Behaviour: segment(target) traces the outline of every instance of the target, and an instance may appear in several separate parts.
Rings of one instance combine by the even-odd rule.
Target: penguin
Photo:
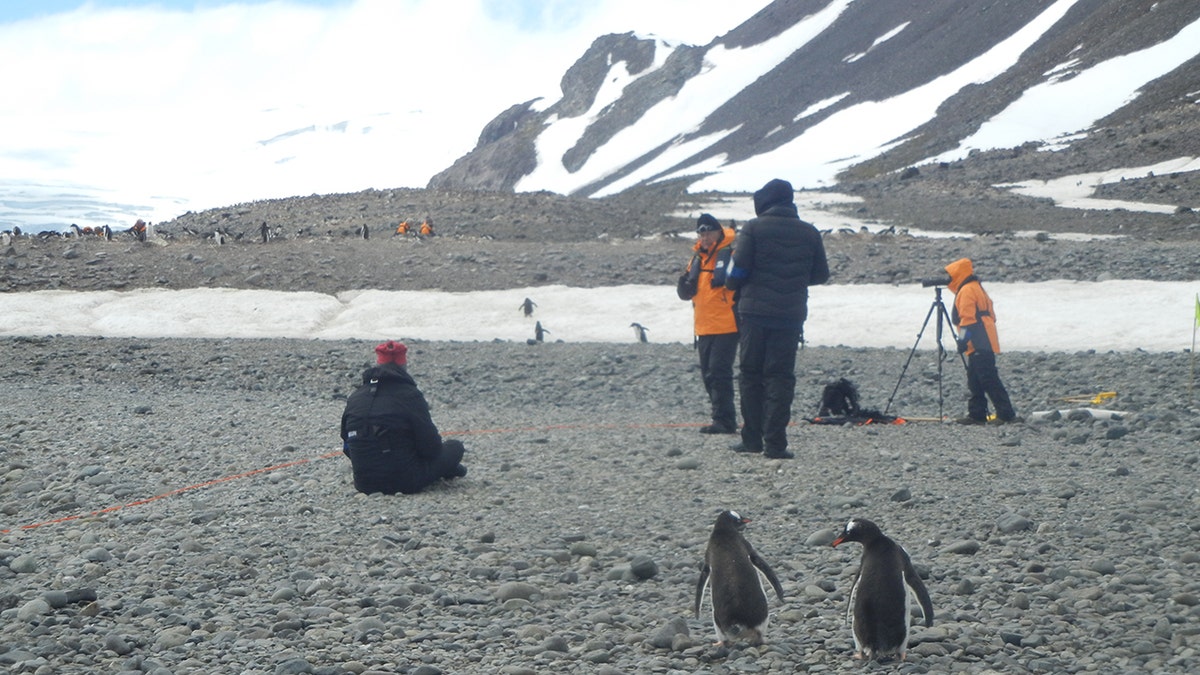
[[[650,330],[639,323],[634,322],[629,325],[634,329],[636,339],[641,343],[647,343],[648,341],[646,333]]]
[[[926,627],[932,627],[934,614],[930,597],[904,548],[883,534],[875,523],[861,518],[852,518],[833,541],[832,546],[851,541],[862,543],[863,551],[859,571],[851,588],[849,612],[856,649],[855,659],[876,659],[896,653],[904,660],[907,648],[910,610],[909,597],[905,584],[909,586],[918,599]]]
[[[773,588],[779,601],[783,602],[783,590],[775,573],[744,537],[741,531],[750,520],[733,511],[727,510],[718,515],[708,542],[695,593],[695,616],[699,617],[705,586],[709,585],[713,611],[713,619],[718,645],[727,645],[736,639],[744,639],[753,645],[761,645],[768,620],[767,597],[758,573],[762,572]]]
[[[530,317],[533,313],[534,308],[536,307],[536,303],[531,300],[530,298],[526,297],[519,307],[519,310],[523,311],[525,317]]]
[[[550,331],[544,328],[538,320],[535,325],[535,340],[540,343],[544,341],[544,335],[550,333]]]

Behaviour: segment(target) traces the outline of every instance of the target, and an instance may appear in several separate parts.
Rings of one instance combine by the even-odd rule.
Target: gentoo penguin
[[[533,313],[534,308],[536,307],[536,303],[531,300],[530,298],[526,297],[519,307],[520,310],[523,311],[525,317],[530,317]]]
[[[925,626],[932,627],[934,615],[930,597],[904,548],[883,534],[875,523],[861,518],[852,518],[832,542],[833,548],[844,542],[852,541],[862,543],[863,551],[859,571],[850,593],[850,614],[856,650],[855,658],[876,659],[896,652],[902,661],[906,655],[909,625],[909,596],[905,584],[912,588],[921,606]]]
[[[639,343],[648,343],[647,333],[649,329],[639,323],[635,322],[630,324],[630,325],[634,330],[635,337]]]
[[[538,320],[535,325],[535,340],[538,342],[543,342],[545,334],[551,333],[550,331],[542,326]]]
[[[710,587],[717,644],[726,645],[737,639],[744,639],[754,645],[761,644],[768,621],[767,597],[757,571],[762,571],[773,588],[779,600],[783,601],[783,591],[778,579],[770,567],[743,536],[742,529],[750,520],[733,511],[727,510],[718,515],[708,542],[695,595],[695,614],[698,618],[705,587]]]

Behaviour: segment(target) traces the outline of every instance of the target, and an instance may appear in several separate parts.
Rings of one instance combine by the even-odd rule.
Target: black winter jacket
[[[772,205],[759,216],[747,222],[738,234],[733,255],[733,266],[725,285],[737,292],[737,310],[740,316],[765,318],[769,320],[795,322],[801,327],[807,317],[808,287],[825,283],[829,278],[829,268],[821,236],[814,226],[800,219],[794,203]]]
[[[363,375],[363,385],[348,397],[341,424],[341,436],[348,450],[361,449],[396,452],[400,461],[429,461],[439,456],[442,450],[442,439],[431,417],[428,403],[405,368],[394,364],[384,364],[367,369]]]

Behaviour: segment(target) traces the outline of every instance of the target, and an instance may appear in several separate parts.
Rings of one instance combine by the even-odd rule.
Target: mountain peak
[[[1200,5],[1181,1],[1109,3],[1092,0],[1034,0],[1000,6],[988,0],[929,0],[891,3],[888,11],[851,1],[778,0],[706,46],[673,45],[629,33],[600,36],[564,74],[558,101],[531,101],[509,107],[486,126],[473,150],[431,179],[430,188],[517,191],[547,190],[577,196],[603,196],[665,180],[687,180],[696,190],[749,191],[775,175],[786,175],[799,188],[827,187],[849,178],[876,176],[919,164],[954,161],[977,149],[1066,146],[1109,123],[1163,113],[1167,108],[1194,106],[1200,91]],[[1169,141],[1195,153],[1194,125]]]

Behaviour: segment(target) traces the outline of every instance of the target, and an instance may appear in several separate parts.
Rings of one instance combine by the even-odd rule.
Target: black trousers
[[[733,430],[737,430],[737,421],[734,400],[734,388],[733,369],[738,346],[738,333],[698,336],[697,342],[702,378],[711,406],[711,416],[713,424]]]
[[[739,327],[739,385],[743,423],[741,435],[743,444],[750,450],[761,450],[768,454],[779,453],[787,449],[786,429],[789,423],[795,387],[795,362],[801,331],[797,329],[766,328],[742,323]]]
[[[991,352],[975,352],[968,357],[967,370],[969,395],[968,404],[968,415],[975,420],[986,420],[988,412],[988,399],[990,398],[998,419],[1009,421],[1015,417],[1015,412],[1006,389],[998,373],[995,354]]]
[[[443,440],[440,454],[428,459],[409,453],[387,450],[386,445],[373,443],[351,444],[347,452],[352,463],[354,484],[357,491],[367,494],[378,492],[386,494],[413,494],[421,491],[439,479],[455,477],[466,448],[461,441],[454,439]]]

